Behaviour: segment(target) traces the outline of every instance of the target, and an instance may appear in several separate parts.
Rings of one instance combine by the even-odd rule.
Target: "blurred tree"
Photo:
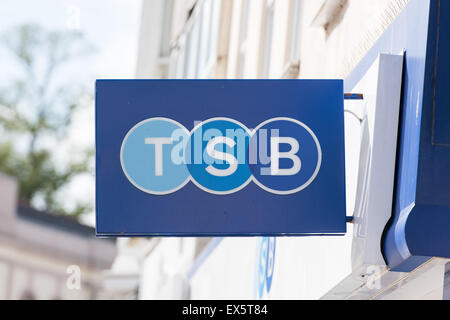
[[[58,200],[57,193],[77,175],[88,172],[93,154],[92,150],[86,150],[81,157],[67,154],[67,164],[55,163],[54,152],[67,136],[73,113],[86,95],[85,90],[78,88],[72,83],[64,83],[68,78],[61,71],[68,63],[86,53],[90,49],[84,41],[82,35],[76,32],[48,32],[35,25],[23,25],[5,34],[0,40],[13,55],[20,68],[20,76],[5,88],[0,88],[0,127],[2,131],[0,143],[0,171],[18,178],[20,199],[27,204],[40,203],[39,208],[53,212],[71,215],[76,217],[92,209],[90,204],[79,204],[70,210]]]

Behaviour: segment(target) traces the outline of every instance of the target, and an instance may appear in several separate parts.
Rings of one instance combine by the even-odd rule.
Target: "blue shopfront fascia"
[[[404,69],[395,184],[392,219],[386,227],[384,236],[381,243],[384,256],[388,265],[392,271],[411,271],[432,257],[441,257],[450,258],[450,120],[449,96],[446,91],[450,86],[449,62],[450,46],[442,37],[450,31],[450,2],[435,0],[412,0],[345,81],[345,91],[350,91],[377,58],[379,53],[397,53],[405,50]]]
[[[290,236],[343,235],[346,231],[343,89],[343,80],[97,80],[96,88],[96,229],[99,236]],[[279,162],[280,170],[293,168],[292,164],[301,163],[295,174],[265,174],[267,166],[250,160],[250,148],[258,147],[257,137],[264,141],[264,135],[255,133],[263,129],[267,132],[278,132],[283,139],[296,137],[302,144],[302,159],[291,157]],[[213,139],[207,134],[226,135],[227,130],[244,133],[244,150],[248,150],[234,172],[223,177],[209,172],[208,158],[202,159],[202,155],[214,153],[206,150]],[[171,166],[172,155],[178,155],[171,138],[178,129],[186,137],[186,161],[191,153],[194,160]],[[157,139],[163,139],[169,147],[156,152]],[[156,154],[165,151],[168,155],[159,157],[169,162],[157,166]],[[292,142],[292,148],[278,151],[286,155],[298,147]],[[226,171],[232,166],[217,164],[216,170]],[[199,152],[201,162],[194,161]],[[258,160],[264,154],[261,147]]]

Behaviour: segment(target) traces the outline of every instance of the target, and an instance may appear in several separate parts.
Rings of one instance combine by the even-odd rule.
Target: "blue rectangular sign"
[[[232,236],[342,234],[346,232],[343,90],[343,82],[339,80],[98,80],[96,85],[96,234],[103,236]]]

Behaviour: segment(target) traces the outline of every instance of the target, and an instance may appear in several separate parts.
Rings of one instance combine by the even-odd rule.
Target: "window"
[[[211,17],[211,29],[208,48],[209,48],[209,56],[208,54],[209,59],[214,58],[217,50],[218,41],[219,33],[220,18],[221,0],[208,0],[213,2],[212,8]]]
[[[248,24],[249,8],[250,0],[242,0],[242,4],[240,24],[239,49],[239,54],[237,68],[237,78],[244,78],[245,64],[245,56],[247,39],[248,29]]]
[[[173,4],[173,0],[168,0],[164,2],[163,14],[163,18],[162,31],[160,43],[160,57],[168,57],[170,53],[170,46],[171,30],[172,20]]]
[[[211,28],[211,22],[212,18],[211,11],[212,5],[211,0],[206,0],[201,8],[200,14],[200,18],[198,23],[200,24],[200,43],[199,56],[198,71],[199,75],[203,71],[205,67],[209,57],[209,49],[208,47],[210,38]]]
[[[197,78],[197,69],[199,42],[199,36],[200,28],[196,20],[191,29],[187,35],[186,53],[185,62],[185,78]]]
[[[262,42],[263,40],[262,54],[261,77],[264,78],[268,78],[270,74],[270,64],[271,60],[272,40],[273,29],[274,11],[274,4],[275,0],[265,0],[265,4],[263,21],[263,25]]]
[[[289,29],[287,37],[287,46],[286,57],[287,63],[294,62],[298,62],[300,55],[300,29],[301,25],[300,22],[302,10],[303,0],[291,0],[290,9],[290,14]]]
[[[178,66],[171,68],[177,70],[176,73],[177,78],[209,78],[212,68],[216,60],[216,56],[220,17],[221,0],[204,0],[199,1],[186,25],[186,30],[180,37],[178,43],[179,47],[175,64]]]
[[[177,47],[173,48],[171,54],[170,58],[169,75],[170,78],[180,79],[184,78],[185,74],[184,74],[185,52],[186,52],[185,47],[186,41],[184,36],[179,39]]]
[[[178,59],[179,53],[179,48],[172,48],[170,56],[169,61],[168,78],[170,79],[177,78],[178,61],[180,60]]]

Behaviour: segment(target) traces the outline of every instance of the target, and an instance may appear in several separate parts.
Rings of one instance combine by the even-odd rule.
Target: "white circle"
[[[284,191],[275,190],[265,186],[259,181],[257,179],[253,174],[251,177],[254,183],[264,190],[270,193],[280,195],[288,195],[296,193],[303,190],[311,184],[315,179],[319,172],[321,167],[322,157],[322,150],[319,141],[317,137],[311,129],[305,124],[295,119],[290,118],[286,117],[279,117],[277,118],[272,118],[265,121],[260,124],[253,130],[251,135],[253,136],[260,128],[269,123],[277,121],[286,121],[295,123],[303,127],[312,137],[316,145],[318,153],[318,159],[316,168],[313,174],[309,180],[304,184],[296,189]]]

